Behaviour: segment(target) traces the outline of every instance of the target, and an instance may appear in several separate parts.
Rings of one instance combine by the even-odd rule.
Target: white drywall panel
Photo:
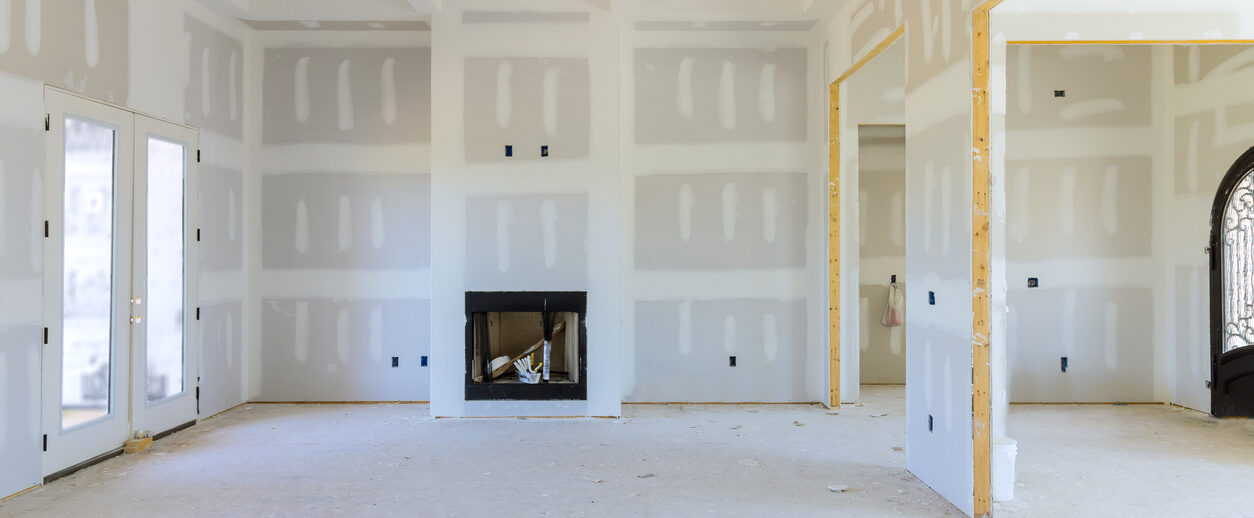
[[[823,286],[807,281],[822,276],[825,226],[821,162],[823,85],[809,78],[822,77],[816,32],[803,27],[764,32],[751,24],[706,31],[700,23],[646,23],[641,19],[624,36],[622,96],[624,201],[623,312],[623,396],[625,401],[822,401],[826,393],[826,353],[823,337]]]
[[[432,19],[432,89],[433,103],[431,159],[432,210],[440,224],[432,226],[431,269],[439,273],[431,278],[431,413],[438,416],[525,415],[619,415],[621,396],[619,347],[621,334],[620,259],[619,92],[619,21],[610,13],[572,2],[510,2],[470,1],[447,6]],[[546,291],[565,289],[587,290],[587,401],[465,401],[465,292],[473,290]],[[473,13],[521,10],[586,13],[573,21],[513,19],[480,23]],[[554,225],[553,255],[546,253],[546,225]],[[585,150],[573,141],[581,124],[587,124]],[[540,157],[533,147],[550,142],[555,146],[549,157]],[[492,88],[477,82],[487,67]],[[514,145],[514,157],[504,157],[504,145]],[[481,108],[492,116],[480,122]]]
[[[0,109],[0,204],[0,311],[0,456],[5,467],[0,473],[0,495],[9,495],[41,482],[41,331],[43,319],[41,310],[43,257],[42,242],[43,159],[45,136],[42,125],[43,90],[39,82],[3,73],[0,77],[0,94],[6,101]]]
[[[260,247],[254,287],[258,305],[250,310],[262,325],[254,339],[260,364],[258,399],[283,401],[332,400],[428,400],[430,367],[421,363],[429,355],[431,186],[429,163],[431,70],[427,34],[416,32],[379,34],[315,32],[275,32],[257,36],[263,48],[263,129],[257,141],[260,166]]]
[[[1206,244],[1209,211],[1218,179],[1244,147],[1241,142],[1250,140],[1241,125],[1222,122],[1232,113],[1239,121],[1244,89],[1231,87],[1240,82],[1243,46],[1179,47],[1164,51],[1172,54],[1157,60],[1155,106],[1166,112],[1156,115],[1163,119],[1151,133],[1108,133],[1109,146],[1135,150],[1157,145],[1159,156],[1156,162],[1158,217],[1157,265],[1140,270],[1155,275],[1163,290],[1154,311],[1169,315],[1155,323],[1157,346],[1155,397],[1201,410],[1209,410],[1209,391],[1204,385],[1209,376],[1208,271],[1201,250]],[[1119,1],[1099,4],[1073,1],[1008,0],[992,11],[993,71],[1004,70],[1007,54],[1004,42],[1011,40],[1165,40],[1248,39],[1254,36],[1254,8],[1246,2],[1229,0],[1201,3]],[[1013,211],[1005,192],[994,189],[994,198]],[[1005,104],[1004,92],[994,88],[992,105]],[[1003,162],[994,152],[993,169],[1001,169]],[[1213,76],[1201,72],[1218,69]],[[1102,141],[1091,137],[1089,143]]]

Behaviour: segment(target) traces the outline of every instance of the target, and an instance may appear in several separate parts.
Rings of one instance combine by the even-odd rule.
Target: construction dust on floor
[[[0,505],[0,516],[87,516],[100,509],[112,516],[460,516],[488,513],[503,516],[833,516],[963,516],[959,511],[905,470],[905,392],[899,387],[864,389],[865,406],[846,406],[837,413],[816,405],[626,405],[622,419],[431,419],[426,405],[285,405],[250,404],[155,442],[146,452],[111,459]]]

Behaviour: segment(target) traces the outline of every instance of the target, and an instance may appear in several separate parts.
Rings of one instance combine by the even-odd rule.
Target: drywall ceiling
[[[419,19],[430,14],[439,8],[442,0],[224,0],[195,0],[208,8],[225,16],[251,20],[408,20]]]
[[[553,10],[564,11],[596,10],[668,17],[692,17],[696,19],[735,19],[758,20],[783,19],[828,19],[847,4],[849,0],[773,0],[769,2],[758,0],[562,0],[553,2]],[[206,7],[223,15],[252,21],[269,20],[318,20],[408,20],[421,19],[442,10],[446,3],[457,0],[269,0],[195,0]],[[476,9],[513,10],[509,2],[487,1],[483,2],[471,2]]]
[[[1088,0],[1007,0],[995,8],[998,13],[1133,13],[1166,12],[1238,12],[1247,9],[1249,5],[1249,0],[1208,0],[1204,2],[1183,2],[1179,0],[1140,0],[1132,1],[1104,0],[1100,1]]]

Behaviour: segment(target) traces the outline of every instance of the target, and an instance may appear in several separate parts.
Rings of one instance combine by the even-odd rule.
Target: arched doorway
[[[1212,414],[1218,417],[1254,417],[1254,147],[1234,163],[1221,182],[1212,207],[1210,248],[1212,377],[1210,384],[1212,395]]]

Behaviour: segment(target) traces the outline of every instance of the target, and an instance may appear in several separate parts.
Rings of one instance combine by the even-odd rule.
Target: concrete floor
[[[159,441],[148,451],[112,459],[0,504],[0,516],[469,516],[473,515],[514,516],[963,516],[905,469],[904,394],[900,387],[864,389],[864,407],[848,406],[834,416],[818,405],[626,405],[623,419],[430,419],[425,405],[247,405]],[[831,484],[849,486],[847,493],[828,491]]]
[[[1164,405],[1013,405],[1009,416],[1008,434],[1018,441],[1015,500],[994,505],[994,516],[1033,517],[1090,516],[1183,517],[1254,517],[1254,420],[1218,420],[1200,412]]]
[[[146,452],[112,459],[1,504],[0,516],[463,516],[486,513],[503,516],[963,516],[904,469],[904,395],[901,387],[863,387],[864,406],[846,406],[836,416],[817,406],[773,405],[760,406],[626,405],[624,419],[430,419],[425,405],[247,405],[157,442]],[[1019,444],[1017,499],[995,505],[996,516],[1192,516],[1254,517],[1250,488],[1254,478],[1254,421],[1219,421],[1199,413],[1167,406],[1048,405],[1012,407],[1009,427]],[[830,484],[850,486],[843,494],[827,490]]]

